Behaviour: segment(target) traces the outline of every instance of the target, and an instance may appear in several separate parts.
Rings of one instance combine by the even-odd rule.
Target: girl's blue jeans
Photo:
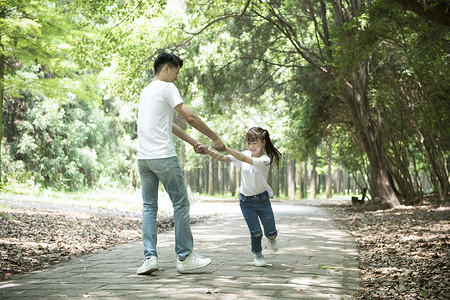
[[[144,253],[144,258],[148,258],[152,256],[157,256],[156,243],[157,245],[157,222],[158,200],[158,190],[159,182],[161,181],[172,202],[174,210],[175,246],[175,251],[181,261],[185,259],[188,254],[192,252],[193,248],[193,238],[190,225],[190,219],[189,212],[190,206],[187,191],[183,174],[177,157],[169,157],[171,158],[153,159],[138,159],[138,168],[142,185],[143,211],[142,226],[142,230]]]
[[[267,237],[274,238],[277,236],[277,232],[275,224],[275,220],[268,192],[266,191],[262,193],[252,196],[244,196],[243,194],[239,194],[239,199],[241,210],[250,232],[251,238],[251,251],[255,254],[260,254],[262,251],[261,240],[262,242],[262,232],[260,222],[262,223],[264,230],[264,235]]]

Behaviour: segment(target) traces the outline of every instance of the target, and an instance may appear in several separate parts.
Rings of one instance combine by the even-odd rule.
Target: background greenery
[[[449,192],[448,162],[450,149],[449,115],[450,109],[449,27],[424,19],[395,2],[385,0],[361,1],[243,1],[159,1],[143,0],[111,1],[0,0],[0,86],[2,102],[1,174],[2,190],[19,194],[24,189],[65,191],[98,190],[134,190],[140,187],[136,166],[136,122],[139,93],[152,79],[153,59],[164,50],[181,56],[185,62],[176,84],[187,104],[232,147],[244,150],[243,135],[250,126],[258,125],[267,128],[285,158],[279,170],[273,170],[273,180],[282,190],[276,194],[294,197],[315,197],[320,174],[329,179],[322,186],[334,186],[334,192],[341,192],[331,178],[342,172],[357,179],[359,187],[367,186],[372,197],[390,206],[421,203],[424,193],[434,192],[443,203]],[[208,157],[195,155],[190,147],[177,140],[176,144],[192,189],[200,186],[199,192],[235,194],[232,183],[207,190],[208,173],[221,182],[220,166],[209,162]],[[188,126],[187,131],[201,142],[210,142]]]

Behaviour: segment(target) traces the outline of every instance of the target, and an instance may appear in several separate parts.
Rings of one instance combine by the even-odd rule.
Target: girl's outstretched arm
[[[253,165],[253,161],[251,157],[247,156],[242,153],[228,147],[226,147],[226,151],[234,157],[239,160],[243,162],[247,163],[251,165]]]
[[[205,152],[205,153],[209,155],[213,158],[219,161],[226,162],[231,162],[231,158],[229,156],[225,155],[222,154],[217,152],[210,149],[206,149]]]

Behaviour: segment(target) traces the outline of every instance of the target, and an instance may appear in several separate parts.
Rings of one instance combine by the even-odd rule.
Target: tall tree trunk
[[[355,176],[352,176],[350,180],[351,184],[351,193],[352,195],[356,194],[357,186],[357,180]]]
[[[345,169],[345,184],[344,182],[345,190],[345,194],[350,194],[351,192],[351,182],[350,171],[347,169]]]
[[[223,176],[222,193],[224,194],[228,192],[229,190],[229,170],[230,164],[228,164],[222,163],[222,172]]]
[[[279,193],[285,195],[287,194],[286,189],[286,182],[285,177],[286,179],[285,172],[286,174],[285,168],[286,170],[285,165],[286,157],[282,156],[284,157],[280,160],[279,169]]]
[[[220,161],[217,162],[218,166],[218,177],[219,191],[220,195],[223,195],[224,191],[223,174],[223,163]]]
[[[296,189],[295,182],[295,164],[296,160],[294,159],[292,159],[292,155],[290,153],[288,156],[288,166],[287,170],[288,184],[288,193],[290,201],[295,199],[295,193]]]
[[[295,178],[294,183],[296,188],[297,189],[295,190],[300,189],[299,183],[301,175],[300,172],[301,168],[299,167],[297,167],[297,163],[294,164],[295,172]]]
[[[326,185],[326,196],[327,198],[331,198],[332,196],[332,185],[331,162],[331,141],[328,141],[327,160],[327,166]]]
[[[299,167],[299,178],[298,182],[300,193],[300,199],[304,199],[306,198],[306,194],[305,175],[305,162],[300,162]]]
[[[310,198],[315,199],[316,199],[316,194],[317,190],[316,189],[317,183],[316,164],[316,158],[315,153],[314,155],[311,162],[310,184]]]
[[[325,185],[323,181],[324,178],[322,174],[317,174],[317,184],[316,193],[319,194],[323,192],[325,192]]]
[[[208,175],[208,194],[210,195],[214,195],[214,159],[210,156],[209,155],[209,159],[208,170],[209,170]]]
[[[273,165],[272,168],[272,183],[271,187],[274,193],[274,196],[279,197],[280,193],[279,186],[279,166],[277,165]]]
[[[3,129],[3,117],[4,85],[5,62],[4,50],[4,46],[1,40],[1,33],[0,35],[0,183],[2,183],[2,151]],[[3,13],[2,11],[0,18],[1,19],[3,19]]]
[[[308,196],[307,185],[308,187],[308,161],[304,161],[303,166],[304,164],[304,178],[303,182],[304,190],[304,198],[307,198]]]
[[[199,193],[203,193],[204,182],[203,175],[204,171],[203,173],[203,167],[199,167],[201,168],[198,168],[198,191]]]
[[[389,180],[388,171],[385,155],[381,139],[381,133],[376,127],[370,113],[368,96],[369,68],[369,59],[356,62],[352,73],[351,80],[345,82],[347,90],[343,90],[343,95],[351,114],[352,123],[355,128],[357,141],[367,155],[370,164],[370,168],[371,185],[370,190],[374,199],[377,199],[392,208],[401,205]],[[336,22],[338,26],[343,26],[345,22],[352,18],[357,16],[358,8],[359,4],[364,5],[364,0],[359,3],[357,1],[351,2],[351,8],[355,10],[353,14],[349,15],[344,13],[345,5],[339,5],[338,1],[333,1],[332,4],[336,14]],[[381,128],[381,119],[379,116],[377,125]]]
[[[368,68],[369,64],[368,61],[360,63],[357,70],[353,72],[353,76],[354,84],[346,83],[349,89],[343,92],[350,111],[353,124],[355,126],[356,136],[359,144],[363,147],[364,151],[367,155],[370,165],[369,171],[372,176],[374,186],[370,189],[374,199],[378,200],[392,208],[400,206],[400,203],[389,180],[388,169],[386,162],[384,150],[382,145],[381,136],[377,133],[377,129],[371,116],[369,107],[368,90]],[[381,127],[381,121],[379,117],[377,126]]]
[[[288,175],[289,167],[289,161],[288,157],[286,157],[284,158],[283,167],[283,174],[282,172],[283,178],[283,188],[282,190],[284,195],[286,195],[286,197],[289,197]]]
[[[188,170],[183,170],[183,174],[186,182],[186,186],[193,192],[191,181],[190,171]]]
[[[338,194],[342,194],[345,193],[344,178],[344,174],[342,169],[338,169],[337,172],[336,177],[337,184],[336,184],[338,188],[337,192]]]
[[[333,177],[333,193],[335,194],[339,194],[341,193],[340,188],[340,179],[339,174],[340,170],[339,168],[335,170]]]
[[[439,142],[432,141],[435,139],[431,134],[433,131],[427,121],[425,124],[426,131],[421,130],[414,112],[412,112],[413,118],[412,122],[414,126],[416,132],[419,137],[419,140],[422,147],[425,155],[428,161],[428,167],[430,171],[430,179],[433,184],[434,190],[438,192],[441,203],[444,203],[450,187],[449,178],[448,162],[445,157],[444,153]]]
[[[236,194],[236,183],[235,168],[233,164],[229,164],[229,170],[228,168],[229,176],[229,189],[233,198]]]
[[[331,162],[332,161],[328,162],[327,172],[326,179],[326,196],[327,198],[331,198],[332,196],[332,184],[333,180],[332,179],[331,166]]]

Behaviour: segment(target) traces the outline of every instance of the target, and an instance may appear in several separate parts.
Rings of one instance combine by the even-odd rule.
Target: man
[[[177,271],[182,273],[204,267],[211,263],[211,259],[200,256],[193,252],[193,240],[189,220],[189,201],[184,178],[173,143],[172,133],[194,146],[196,152],[202,151],[199,143],[188,135],[179,127],[173,124],[173,114],[174,110],[180,115],[192,126],[210,138],[213,142],[214,150],[225,151],[225,146],[219,137],[196,115],[187,107],[182,99],[178,90],[173,83],[176,79],[183,62],[177,55],[162,53],[156,59],[154,63],[155,76],[152,82],[142,91],[139,102],[138,125],[138,167],[142,185],[143,209],[142,231],[144,251],[144,263],[137,271],[138,275],[150,274],[159,269],[156,246],[157,242],[157,231],[158,189],[159,181],[161,181],[174,206],[175,249],[177,256]]]

